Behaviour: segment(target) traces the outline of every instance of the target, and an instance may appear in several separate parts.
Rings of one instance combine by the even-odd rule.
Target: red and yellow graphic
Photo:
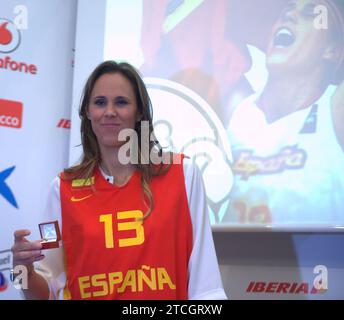
[[[0,126],[3,126],[13,128],[20,128],[22,127],[22,123],[23,105],[21,102],[0,99]]]

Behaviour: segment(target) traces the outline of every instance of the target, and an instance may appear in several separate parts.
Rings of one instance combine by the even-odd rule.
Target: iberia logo
[[[304,282],[298,283],[300,282],[281,282],[251,281],[246,289],[246,293],[255,293],[290,294],[323,294],[327,292],[327,289],[323,289],[321,288],[317,289],[315,285]]]
[[[8,53],[12,52],[16,50],[20,44],[20,42],[21,36],[19,31],[13,22],[7,19],[1,18],[0,19],[0,52],[3,53]]]
[[[0,126],[2,126],[14,128],[21,128],[22,124],[23,106],[24,105],[20,102],[8,100],[0,99]]]
[[[313,273],[316,275],[313,280],[313,283],[309,282],[293,282],[285,281],[287,282],[271,281],[251,281],[246,289],[246,293],[275,294],[301,294],[305,295],[310,294],[325,294],[328,289],[328,270],[326,266],[321,264],[314,266]]]

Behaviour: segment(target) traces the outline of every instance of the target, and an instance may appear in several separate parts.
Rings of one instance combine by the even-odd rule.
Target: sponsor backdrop
[[[95,66],[105,59],[127,60],[137,66],[144,76],[153,102],[154,122],[161,145],[192,155],[202,171],[208,198],[209,211],[225,289],[231,299],[323,299],[344,298],[344,258],[340,248],[344,246],[344,237],[334,222],[343,222],[343,214],[336,220],[331,220],[331,215],[325,217],[322,224],[312,225],[311,219],[290,228],[288,221],[278,218],[272,233],[265,212],[248,207],[238,207],[241,219],[231,219],[231,194],[235,180],[229,125],[234,111],[244,98],[264,87],[268,74],[265,65],[264,46],[272,25],[286,1],[282,0],[262,0],[264,7],[257,6],[257,1],[215,0],[160,1],[50,0],[23,1],[3,0],[0,5],[0,212],[0,299],[20,299],[20,295],[9,283],[9,269],[12,263],[10,250],[14,229],[29,228],[33,231],[32,239],[38,239],[38,224],[45,205],[48,186],[54,176],[64,167],[78,160],[80,153],[79,121],[77,112],[82,88],[88,75]],[[294,36],[289,28],[280,30],[275,40],[282,51]],[[332,86],[327,94],[331,97],[338,87]],[[254,192],[259,203],[262,192]],[[282,155],[277,162],[286,160]],[[253,25],[243,24],[250,20]]]
[[[13,230],[26,227],[32,231],[31,239],[39,239],[38,223],[42,222],[40,217],[44,209],[49,185],[57,172],[67,165],[68,158],[69,128],[72,88],[73,56],[75,29],[76,1],[64,0],[39,1],[13,0],[2,0],[0,4],[0,198],[0,299],[19,298],[18,292],[9,283],[9,269],[12,264],[12,257],[9,250],[13,241]]]

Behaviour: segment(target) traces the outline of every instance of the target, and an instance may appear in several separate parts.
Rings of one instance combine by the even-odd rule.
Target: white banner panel
[[[317,300],[344,299],[343,291],[344,287],[343,281],[339,281],[343,278],[344,273],[342,268],[330,268],[321,264],[310,267],[283,266],[279,265],[272,266],[266,265],[245,265],[221,266],[221,272],[224,277],[225,282],[230,298],[236,300]]]
[[[61,169],[67,165],[70,121],[75,26],[76,4],[75,0],[26,1],[2,0],[0,4],[0,146],[1,153],[0,162],[0,213],[2,222],[0,226],[0,299],[19,299],[19,292],[9,284],[9,269],[12,264],[10,250],[13,240],[13,230],[24,228],[32,230],[31,241],[39,238],[38,223],[43,222],[40,218],[45,206],[47,193],[51,181]]]
[[[104,34],[105,16],[105,1],[78,0],[76,33],[75,38],[75,66],[73,82],[73,97],[72,118],[73,126],[71,132],[70,139],[69,164],[71,165],[77,162],[81,155],[82,149],[80,145],[81,143],[80,130],[80,120],[78,112],[83,87],[88,77],[95,67],[103,61],[103,54],[104,40],[103,36],[98,36]]]

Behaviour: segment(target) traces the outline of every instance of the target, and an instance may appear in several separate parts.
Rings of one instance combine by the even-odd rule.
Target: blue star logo
[[[0,173],[0,195],[1,195],[12,205],[16,208],[18,209],[18,205],[14,196],[13,193],[9,187],[5,182],[6,179],[8,178],[15,168],[15,166],[12,167],[7,169],[1,172]]]

